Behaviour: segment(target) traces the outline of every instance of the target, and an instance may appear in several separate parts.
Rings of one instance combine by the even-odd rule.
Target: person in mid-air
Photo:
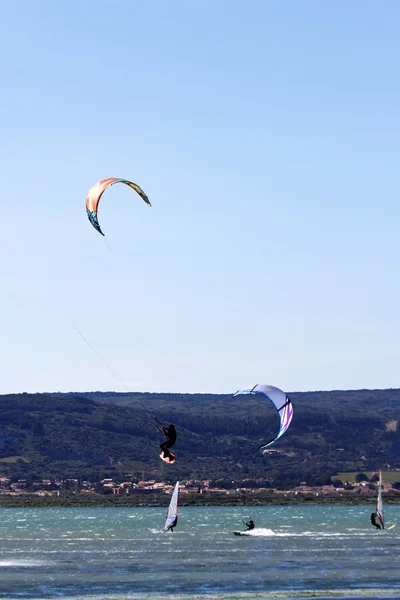
[[[371,522],[376,528],[380,530],[381,529],[381,525],[380,524],[376,522],[377,513],[372,512],[374,513],[371,514]]]
[[[173,521],[166,530],[167,531],[171,530],[169,531],[173,532],[174,527],[176,527],[178,519],[178,515],[177,517],[176,515]]]
[[[255,528],[254,522],[251,518],[249,521],[245,523],[245,524],[247,528],[247,530],[251,530]]]
[[[164,458],[171,457],[171,452],[170,454],[169,449],[175,444],[177,435],[175,427],[173,424],[170,424],[168,428],[161,425],[161,429],[166,437],[166,441],[160,444],[160,447],[163,452]]]

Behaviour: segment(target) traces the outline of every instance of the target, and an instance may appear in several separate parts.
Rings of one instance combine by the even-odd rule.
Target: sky
[[[398,360],[400,353],[400,216],[399,191],[400,116],[400,5],[397,1],[339,0],[330,3],[317,0],[146,0],[67,0],[19,0],[1,4],[0,68],[1,254],[1,296],[0,393],[113,390],[120,391],[229,393],[246,386],[264,382],[291,391],[400,387]],[[123,177],[139,184],[151,200],[151,209],[127,186],[116,185],[106,191],[99,205],[99,220],[105,239],[88,222],[84,203],[89,187],[105,177]]]

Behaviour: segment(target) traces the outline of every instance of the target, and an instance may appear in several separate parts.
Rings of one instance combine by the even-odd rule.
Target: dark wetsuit
[[[166,531],[168,531],[170,530],[172,533],[175,526],[176,527],[178,519],[178,516],[176,516],[174,520],[171,524],[167,529]]]
[[[246,521],[246,525],[248,529],[246,530],[251,530],[255,528],[254,521],[250,519],[247,523]]]
[[[177,435],[174,424],[170,424],[168,428],[164,427],[162,427],[163,433],[167,436],[167,440],[161,444],[160,443],[160,447],[164,454],[164,457],[170,456],[169,448],[170,448],[175,444]]]
[[[372,525],[374,525],[377,529],[381,529],[381,525],[380,524],[376,522],[376,518],[377,514],[376,513],[372,513],[371,516],[371,521]]]

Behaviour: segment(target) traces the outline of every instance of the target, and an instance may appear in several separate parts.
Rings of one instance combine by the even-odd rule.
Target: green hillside
[[[153,477],[163,481],[190,478],[235,480],[265,478],[275,487],[292,487],[302,481],[316,485],[329,482],[331,476],[340,472],[365,472],[400,467],[400,431],[398,425],[400,401],[400,390],[357,390],[290,394],[294,407],[294,419],[290,430],[265,454],[257,450],[257,445],[271,438],[278,427],[278,417],[270,404],[257,397],[203,394],[128,394],[111,393],[63,394],[25,394],[0,396],[0,474],[18,478],[71,477],[95,481],[105,477],[124,478],[128,475]],[[179,433],[175,449],[178,459],[175,465],[167,466],[160,462],[158,445],[163,439],[156,429],[151,415],[155,415],[164,423],[174,422]]]
[[[400,472],[396,471],[388,471],[382,470],[382,479],[384,483],[388,483],[392,484],[400,481]],[[338,473],[337,476],[338,479],[344,482],[347,481],[353,485],[356,481],[356,477],[358,473],[354,472],[348,472],[346,473]],[[377,471],[363,471],[370,481],[374,476],[377,478]]]

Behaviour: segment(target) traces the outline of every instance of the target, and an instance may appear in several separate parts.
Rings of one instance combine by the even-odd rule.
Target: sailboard
[[[383,530],[384,528],[384,512],[382,498],[382,478],[381,469],[379,469],[378,493],[378,494],[376,502],[376,514],[382,527]]]
[[[174,488],[171,498],[166,518],[163,529],[164,532],[167,531],[178,515],[178,499],[179,485],[179,481],[177,481]]]

